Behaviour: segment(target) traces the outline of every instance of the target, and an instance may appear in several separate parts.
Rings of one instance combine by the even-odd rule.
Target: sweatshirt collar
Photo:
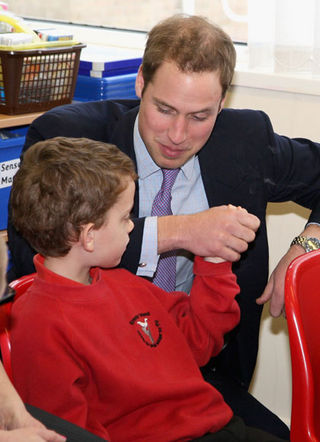
[[[44,263],[45,259],[43,255],[37,254],[34,258],[34,264],[36,268],[37,273],[41,280],[46,281],[44,282],[51,283],[57,285],[62,285],[66,287],[83,287],[86,285],[73,280],[62,276],[50,270],[46,267]],[[97,282],[100,278],[100,269],[96,268],[90,269],[90,275],[92,279],[91,285]]]

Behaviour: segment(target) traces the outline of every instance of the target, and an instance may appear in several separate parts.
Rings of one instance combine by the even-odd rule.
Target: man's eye
[[[193,118],[195,121],[205,121],[207,118],[207,116],[204,116],[194,115]]]
[[[158,111],[161,113],[165,114],[169,114],[171,111],[172,110],[168,108],[158,107]]]

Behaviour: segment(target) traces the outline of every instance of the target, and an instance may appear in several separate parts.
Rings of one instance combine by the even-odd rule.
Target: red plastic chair
[[[320,441],[320,249],[300,256],[293,260],[287,271],[285,285],[285,300],[291,356],[292,376],[292,398],[291,421],[291,442],[315,442]]]
[[[10,286],[15,289],[15,293],[14,300],[5,304],[0,307],[2,311],[6,316],[10,317],[11,310],[13,302],[20,296],[26,292],[26,291],[31,285],[34,279],[35,274],[31,274],[22,277],[10,283]],[[8,327],[6,327],[0,331],[0,345],[2,361],[7,374],[12,382],[11,354],[10,332]]]

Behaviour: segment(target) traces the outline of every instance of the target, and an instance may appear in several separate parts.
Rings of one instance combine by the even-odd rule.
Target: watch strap
[[[316,250],[320,248],[320,241],[318,238],[312,237],[298,236],[293,239],[293,240],[290,245],[290,246],[295,245],[300,245],[305,251],[306,252],[310,252],[314,250]]]

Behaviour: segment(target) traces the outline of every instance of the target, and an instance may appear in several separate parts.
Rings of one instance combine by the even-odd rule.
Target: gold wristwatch
[[[316,250],[320,248],[320,241],[318,238],[312,237],[296,236],[293,240],[290,245],[290,246],[295,245],[300,245],[305,251],[306,252],[310,252]]]

